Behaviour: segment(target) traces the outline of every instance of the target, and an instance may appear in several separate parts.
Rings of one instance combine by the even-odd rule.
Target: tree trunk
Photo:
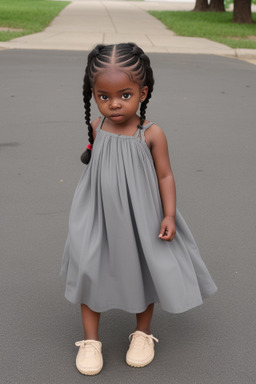
[[[208,0],[196,0],[195,6],[193,10],[194,11],[207,11],[209,7],[208,2]]]
[[[209,9],[210,11],[219,12],[225,12],[224,0],[211,0],[210,3]]]
[[[252,19],[251,4],[251,0],[234,0],[234,1],[233,22],[238,23],[247,23],[251,24],[253,23]]]

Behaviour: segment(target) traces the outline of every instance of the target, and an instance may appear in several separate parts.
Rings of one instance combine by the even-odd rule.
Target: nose
[[[117,98],[115,98],[111,100],[110,107],[112,109],[117,109],[121,107],[121,104]]]

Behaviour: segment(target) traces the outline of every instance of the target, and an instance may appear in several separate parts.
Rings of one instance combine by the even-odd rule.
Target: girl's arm
[[[159,238],[164,240],[171,241],[175,237],[176,231],[175,221],[176,209],[176,191],[174,178],[171,167],[169,158],[168,147],[166,137],[164,133],[160,127],[154,124],[147,130],[145,136],[147,144],[149,144],[154,162],[155,167],[158,180],[159,188],[163,209],[164,214],[164,218],[162,221],[160,229]]]

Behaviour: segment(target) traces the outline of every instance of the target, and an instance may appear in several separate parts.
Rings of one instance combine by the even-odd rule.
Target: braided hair
[[[89,163],[91,156],[91,152],[94,140],[93,137],[93,129],[90,121],[91,115],[91,107],[92,89],[97,75],[102,71],[114,66],[123,71],[129,77],[131,81],[138,82],[143,86],[148,86],[148,93],[146,99],[140,104],[140,123],[137,128],[142,129],[146,116],[146,111],[147,105],[152,94],[154,82],[153,73],[150,63],[149,57],[145,54],[143,50],[134,43],[122,43],[115,45],[98,45],[89,53],[83,83],[83,97],[85,112],[85,121],[88,128],[88,132],[89,144],[86,151],[81,156],[81,161],[86,164]]]

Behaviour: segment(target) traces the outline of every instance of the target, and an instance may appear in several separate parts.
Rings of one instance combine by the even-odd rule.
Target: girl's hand
[[[159,236],[160,239],[168,241],[172,241],[174,238],[176,234],[176,228],[175,221],[175,217],[169,216],[167,216],[162,220],[161,225]]]

